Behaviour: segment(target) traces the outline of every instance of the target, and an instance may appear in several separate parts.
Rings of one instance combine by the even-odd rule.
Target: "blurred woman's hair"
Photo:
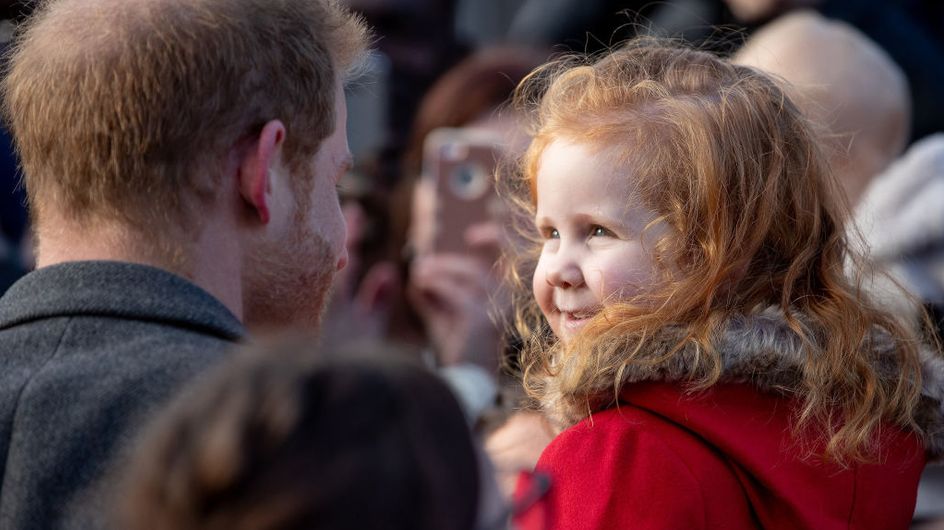
[[[533,140],[518,169],[502,182],[534,244],[514,257],[517,329],[527,340],[522,358],[526,388],[541,400],[552,377],[561,407],[584,414],[602,396],[611,404],[628,368],[689,365],[692,388],[707,388],[722,377],[722,356],[713,345],[733,319],[771,309],[780,313],[804,349],[805,359],[796,396],[800,403],[798,426],[813,422],[825,429],[826,453],[838,459],[863,457],[884,420],[915,429],[921,386],[918,340],[913,331],[869,299],[861,288],[860,276],[868,267],[848,246],[843,224],[848,212],[808,123],[777,84],[761,73],[664,40],[641,38],[609,53],[594,57],[570,56],[545,65],[530,75],[518,89],[517,103],[530,117]],[[533,271],[543,243],[533,226],[537,175],[543,151],[557,138],[586,145],[633,179],[636,198],[659,215],[647,228],[667,227],[649,249],[657,272],[654,283],[635,298],[608,303],[576,339],[565,344],[555,341],[531,293]],[[668,354],[647,356],[645,344],[672,330]],[[877,361],[876,334],[892,338],[892,351]],[[573,187],[581,186],[580,174],[574,174]]]
[[[548,54],[533,49],[510,46],[495,46],[478,50],[449,70],[437,80],[422,99],[415,117],[405,157],[405,171],[412,175],[419,173],[423,151],[423,143],[428,134],[435,129],[443,127],[462,127],[481,119],[491,117],[492,113],[509,103],[518,83],[548,58]]]
[[[417,364],[392,356],[356,350],[331,355],[314,351],[312,338],[298,338],[274,345],[252,347],[181,396],[151,427],[135,454],[126,481],[119,527],[134,530],[288,530],[385,528],[390,529],[466,530],[474,527],[478,508],[479,474],[476,452],[460,406],[443,382]]]

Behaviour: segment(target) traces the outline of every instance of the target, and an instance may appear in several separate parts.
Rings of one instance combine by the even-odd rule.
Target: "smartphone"
[[[495,171],[505,152],[499,136],[491,131],[467,128],[459,129],[442,128],[431,131],[424,143],[423,176],[433,180],[435,190],[436,216],[433,239],[433,252],[475,254],[490,259],[497,257],[497,249],[470,249],[466,242],[466,230],[472,225],[488,221],[497,221],[501,207],[495,188]]]

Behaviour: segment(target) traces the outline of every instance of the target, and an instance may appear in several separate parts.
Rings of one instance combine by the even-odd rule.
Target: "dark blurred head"
[[[798,10],[782,16],[758,30],[732,58],[735,63],[753,67],[774,75],[808,119],[820,127],[821,142],[830,158],[831,165],[851,204],[856,204],[873,178],[883,171],[903,152],[909,137],[911,118],[911,105],[908,82],[905,74],[886,52],[864,34],[844,22],[828,20],[814,11]]]
[[[274,347],[256,347],[231,362],[181,398],[154,424],[136,453],[128,479],[121,527],[135,530],[404,529],[472,529],[477,513],[479,476],[473,442],[458,404],[446,386],[433,374],[405,360],[358,351],[329,356],[314,353],[311,339],[290,341]]]

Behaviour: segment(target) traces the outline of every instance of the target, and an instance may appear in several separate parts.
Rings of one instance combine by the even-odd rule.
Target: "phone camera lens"
[[[475,200],[488,190],[488,176],[482,167],[474,164],[460,164],[453,172],[450,184],[454,195],[465,200]]]

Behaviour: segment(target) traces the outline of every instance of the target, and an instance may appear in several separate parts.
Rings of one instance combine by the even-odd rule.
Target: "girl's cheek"
[[[544,290],[541,284],[543,283],[541,279],[544,273],[540,260],[532,278],[532,295],[542,312],[546,314],[544,305],[542,298],[544,295]]]
[[[553,311],[553,291],[546,281],[546,271],[539,260],[532,281],[532,295],[542,314],[549,324],[553,324],[550,313]]]

